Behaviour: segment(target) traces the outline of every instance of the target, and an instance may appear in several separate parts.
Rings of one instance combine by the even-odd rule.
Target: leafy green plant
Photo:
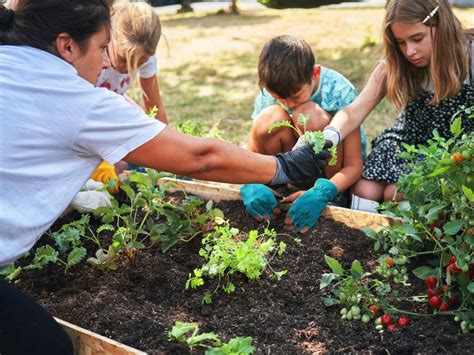
[[[4,268],[0,271],[0,275],[10,282],[19,277],[23,270],[41,269],[50,263],[63,265],[66,274],[70,268],[78,264],[85,258],[86,250],[82,245],[82,239],[84,238],[89,225],[90,216],[87,213],[78,220],[65,224],[57,231],[47,233],[50,238],[54,241],[54,247],[50,245],[41,246],[35,249],[34,256],[31,262],[25,266],[16,266],[14,263]],[[25,255],[25,257],[29,256],[30,254]]]
[[[451,123],[452,138],[447,139],[441,137],[435,129],[432,139],[425,144],[416,146],[404,145],[405,151],[400,155],[409,162],[408,173],[401,176],[397,185],[398,192],[403,193],[403,202],[388,202],[381,205],[384,213],[395,218],[396,222],[393,226],[383,228],[376,232],[370,229],[365,229],[366,234],[374,240],[374,249],[382,253],[379,258],[375,273],[370,275],[372,282],[385,285],[383,289],[377,287],[369,291],[373,296],[367,296],[366,306],[375,301],[388,314],[392,316],[399,314],[418,316],[427,315],[396,308],[392,302],[408,301],[425,304],[431,313],[454,316],[455,320],[460,321],[462,331],[467,332],[474,328],[474,184],[473,180],[474,162],[474,134],[464,133],[462,127],[462,120],[460,116]],[[427,288],[425,294],[406,296],[412,289],[408,275],[409,271],[425,282]],[[474,106],[461,112],[465,119],[470,120],[474,119]],[[380,279],[389,279],[400,286],[390,290],[388,282]],[[322,284],[327,285],[331,278],[327,276],[322,280]],[[351,280],[363,289],[363,281]],[[417,267],[412,270],[411,265],[412,260],[417,260]],[[337,291],[341,295],[343,288],[340,283]]]
[[[324,148],[326,141],[322,132],[320,131],[307,131],[306,126],[309,119],[309,115],[300,114],[298,117],[298,122],[304,126],[304,130],[305,134],[303,135],[304,139],[304,143],[310,143],[313,147],[314,151],[316,154],[322,151]],[[275,122],[269,126],[268,133],[270,133],[273,129],[281,127],[287,127],[292,129],[298,132],[296,128],[291,122],[287,121],[281,121],[279,122]],[[336,164],[337,160],[337,148],[332,146],[329,150],[331,158],[328,164],[332,166]]]
[[[373,28],[370,26],[366,26],[365,36],[361,45],[360,48],[362,50],[366,48],[370,48],[376,46],[377,42],[376,43],[376,39],[373,34]]]
[[[95,257],[88,260],[91,264],[100,268],[115,268],[117,259],[123,254],[132,264],[135,260],[137,251],[145,248],[149,248],[159,244],[164,252],[179,241],[186,241],[201,233],[204,227],[217,216],[222,218],[222,211],[213,208],[212,200],[206,204],[204,213],[200,208],[204,203],[201,199],[187,195],[181,203],[174,203],[166,200],[165,195],[166,190],[173,182],[157,184],[159,179],[166,175],[151,169],[147,169],[147,174],[132,172],[129,178],[122,182],[120,189],[126,194],[129,204],[124,203],[120,204],[116,198],[111,199],[112,207],[100,207],[95,212],[103,215],[102,220],[105,224],[103,228],[113,231],[113,238],[111,246],[106,250],[100,247]]]
[[[230,281],[230,277],[236,272],[241,273],[251,280],[258,279],[267,268],[271,270],[272,275],[279,280],[288,271],[274,271],[269,265],[272,257],[277,253],[282,254],[286,250],[286,245],[283,241],[276,245],[276,232],[266,228],[261,235],[255,230],[251,230],[247,236],[235,228],[231,228],[227,222],[222,221],[222,225],[215,227],[215,231],[206,235],[202,241],[202,247],[199,252],[200,257],[201,255],[207,261],[200,269],[195,269],[186,282],[186,289],[190,288],[194,289],[200,286],[204,285],[204,277],[212,278],[218,277],[217,285],[213,292],[207,292],[203,299],[203,303],[212,303],[212,295],[221,287],[226,293],[232,293],[235,289],[235,285]],[[222,279],[224,279],[223,285],[221,286]]]
[[[210,130],[206,130],[203,125],[195,120],[185,120],[184,122],[176,124],[175,127],[176,130],[188,135],[196,136],[201,137],[209,137],[222,139],[222,133],[217,127],[218,123],[215,124]]]
[[[239,337],[231,339],[228,343],[222,344],[222,342],[215,333],[199,333],[199,323],[186,323],[177,321],[168,335],[169,340],[172,341],[186,342],[191,349],[198,346],[199,347],[206,348],[205,355],[239,354],[245,355],[246,354],[252,354],[255,350],[252,344],[252,337]]]

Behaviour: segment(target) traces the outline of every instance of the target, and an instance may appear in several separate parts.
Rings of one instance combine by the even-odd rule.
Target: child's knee
[[[306,115],[309,119],[306,124],[306,130],[311,131],[316,131],[321,130],[329,124],[331,120],[331,116],[326,112],[318,105],[312,102],[309,102],[300,106],[293,111],[292,115],[292,119],[295,125],[300,126],[302,125],[298,121],[299,115]]]
[[[276,122],[282,122],[290,120],[289,116],[285,110],[281,106],[273,105],[263,110],[255,119],[252,125],[251,131],[251,136],[255,139],[263,139],[268,138],[270,134],[275,134],[276,129],[269,133],[269,127]]]
[[[385,185],[381,183],[374,181],[362,179],[356,183],[352,189],[352,194],[356,195],[363,198],[368,199],[381,202],[384,197],[384,193]]]

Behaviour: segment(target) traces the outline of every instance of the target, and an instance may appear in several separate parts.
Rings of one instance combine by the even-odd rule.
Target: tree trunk
[[[229,9],[230,9],[230,13],[233,14],[239,14],[239,10],[237,4],[237,0],[231,0],[231,3]]]
[[[192,0],[182,0],[181,3],[181,8],[177,11],[178,13],[191,12],[193,11],[193,9],[191,5]]]

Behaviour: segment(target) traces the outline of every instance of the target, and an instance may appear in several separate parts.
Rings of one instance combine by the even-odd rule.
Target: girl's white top
[[[96,87],[79,76],[75,68],[63,60],[47,52],[27,46],[13,46],[1,45],[0,50],[0,248],[0,266],[10,263],[29,250],[41,236],[63,212],[102,160],[115,164],[129,153],[158,135],[166,126],[158,120],[149,118],[139,107],[128,102],[125,98],[110,91]]]
[[[113,68],[111,66],[110,68],[102,70],[100,74],[96,83],[96,87],[103,87],[108,89],[118,94],[123,95],[131,84],[133,80],[134,75],[130,75],[129,73],[122,74]],[[150,56],[148,60],[143,63],[138,69],[138,74],[140,78],[149,78],[155,76],[158,70],[158,66],[157,61],[155,56]]]

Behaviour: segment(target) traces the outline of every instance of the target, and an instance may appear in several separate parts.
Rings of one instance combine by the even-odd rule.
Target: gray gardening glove
[[[325,172],[326,160],[330,157],[330,153],[326,150],[324,150],[319,153],[315,153],[311,144],[305,144],[304,146],[288,152],[276,154],[277,166],[277,170],[273,179],[269,185],[276,185],[288,183],[295,184],[302,183],[309,180],[325,176]],[[329,147],[326,145],[325,149]]]

